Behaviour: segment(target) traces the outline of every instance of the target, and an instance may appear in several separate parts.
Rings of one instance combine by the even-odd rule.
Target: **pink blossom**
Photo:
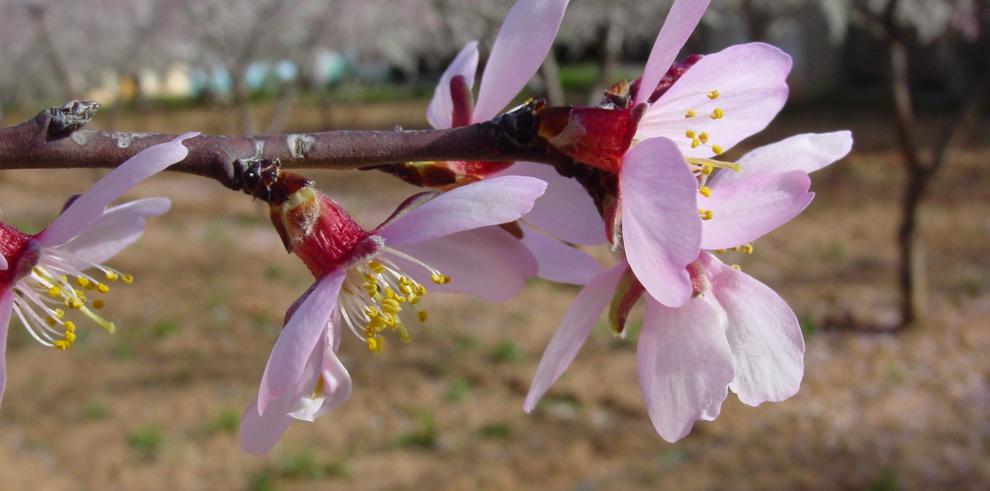
[[[492,226],[515,221],[531,210],[534,202],[545,191],[546,183],[530,177],[514,176],[496,177],[441,193],[424,193],[405,201],[387,221],[370,232],[359,227],[340,206],[314,188],[312,181],[284,172],[269,202],[272,218],[288,250],[299,256],[317,279],[313,286],[291,308],[265,368],[256,402],[245,411],[240,436],[242,448],[251,453],[265,453],[276,443],[293,419],[312,420],[346,401],[351,387],[350,377],[336,355],[342,332],[347,328],[373,352],[381,352],[387,332],[394,332],[404,343],[412,337],[403,315],[411,312],[420,323],[428,319],[420,302],[427,293],[424,283],[445,284],[467,283],[463,290],[485,298],[501,298],[520,289],[519,278],[505,272],[509,266],[532,257],[516,255],[516,250],[502,247],[505,236]]]
[[[676,308],[666,306],[652,295],[648,284],[644,281],[646,314],[638,343],[637,356],[639,381],[650,417],[660,436],[671,443],[687,435],[696,420],[715,420],[729,389],[733,390],[745,404],[755,406],[767,401],[783,401],[797,392],[803,373],[804,342],[795,315],[783,300],[767,286],[735,268],[728,267],[706,251],[687,267],[691,289],[690,300]],[[807,173],[828,165],[848,154],[853,140],[847,131],[831,133],[798,135],[752,151],[735,163],[706,162],[722,168],[718,173],[702,172],[692,192],[701,191],[703,206],[709,206],[714,215],[702,226],[702,247],[739,248],[752,252],[749,242],[780,226],[799,214],[812,200]],[[629,259],[596,276],[582,289],[552,338],[538,368],[523,408],[528,412],[573,361],[598,318],[614,296],[627,311],[644,289],[635,287],[635,282],[644,280]],[[635,158],[636,147],[629,153]]]
[[[0,347],[0,400],[3,396],[6,380],[5,355],[6,339],[10,318],[15,315],[30,335],[41,344],[61,350],[69,349],[76,338],[76,325],[73,319],[86,318],[111,333],[116,329],[114,325],[95,312],[103,307],[105,302],[101,295],[109,292],[110,284],[119,280],[128,284],[133,282],[133,277],[103,264],[140,237],[144,230],[147,217],[162,215],[171,207],[168,198],[147,198],[107,208],[111,203],[137,184],[186,157],[188,150],[181,142],[198,134],[188,132],[169,143],[157,145],[144,150],[116,168],[71,202],[51,224],[38,234],[28,235],[4,223],[0,223]]]
[[[510,10],[496,38],[481,80],[477,103],[472,105],[471,96],[479,59],[477,41],[469,42],[458,54],[441,77],[427,111],[427,119],[434,128],[450,128],[492,119],[512,101],[537,71],[550,49],[568,3],[564,0],[520,0]],[[520,222],[522,245],[505,243],[505,247],[523,247],[532,253],[538,264],[537,276],[553,281],[580,284],[601,271],[601,266],[590,256],[564,243],[560,239],[576,244],[597,245],[605,242],[604,227],[594,203],[580,184],[573,180],[561,176],[549,166],[535,163],[455,162],[441,163],[456,175],[461,183],[498,175],[524,175],[538,178],[549,183],[548,192]],[[508,233],[503,230],[477,231],[491,236]],[[524,278],[527,272],[517,271]]]

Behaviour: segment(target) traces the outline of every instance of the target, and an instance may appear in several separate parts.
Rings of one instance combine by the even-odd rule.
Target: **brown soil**
[[[932,288],[932,322],[899,334],[866,334],[822,327],[824,319],[848,312],[861,321],[892,322],[896,314],[894,236],[900,175],[897,157],[887,146],[888,130],[868,115],[782,118],[771,135],[837,129],[854,120],[859,142],[854,156],[815,176],[816,201],[802,217],[759,242],[754,256],[728,258],[782,293],[808,328],[807,375],[800,394],[783,403],[750,408],[730,397],[718,421],[698,424],[691,436],[672,446],[656,436],[644,411],[636,381],[634,339],[616,340],[600,325],[574,365],[531,416],[521,412],[522,399],[545,344],[577,290],[534,281],[521,297],[500,306],[462,297],[430,296],[431,321],[409,345],[389,344],[383,356],[370,356],[354,338],[344,338],[342,355],[355,383],[350,402],[314,424],[296,423],[269,457],[251,457],[238,450],[236,432],[240,412],[253,395],[284,311],[312,280],[302,265],[283,251],[262,204],[200,178],[165,174],[139,186],[129,197],[160,195],[173,197],[174,211],[152,223],[146,236],[111,264],[138,277],[134,285],[114,288],[105,311],[118,323],[117,335],[84,328],[74,350],[62,353],[38,346],[15,324],[7,357],[10,380],[0,416],[0,489],[72,490],[353,489],[877,489],[985,488],[990,482],[990,261],[989,146],[966,149],[941,174],[924,214]],[[32,230],[46,224],[70,193],[80,192],[97,174],[87,171],[11,171],[0,176],[4,220]],[[369,226],[382,218],[412,189],[387,176],[367,172],[313,173],[322,187]],[[214,116],[158,115],[125,127],[156,130],[225,129]],[[375,105],[378,121],[395,121],[386,109]],[[310,112],[296,118],[312,128],[318,118]],[[340,126],[366,124],[342,116]]]

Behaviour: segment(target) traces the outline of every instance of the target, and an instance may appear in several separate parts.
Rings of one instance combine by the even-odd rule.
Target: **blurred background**
[[[9,382],[0,418],[0,489],[369,489],[986,489],[990,484],[990,181],[986,112],[990,11],[986,0],[716,0],[683,54],[713,52],[734,43],[763,39],[794,56],[791,102],[770,128],[728,155],[797,133],[853,129],[857,144],[848,158],[814,176],[815,202],[800,218],[757,243],[755,255],[726,257],[781,293],[799,316],[808,344],[806,377],[801,392],[787,402],[750,408],[730,397],[717,422],[697,424],[691,436],[672,446],[655,435],[642,403],[635,375],[635,333],[618,340],[600,325],[572,367],[531,416],[521,413],[522,400],[543,349],[577,289],[534,280],[520,297],[501,306],[456,296],[430,296],[431,322],[408,345],[390,344],[379,357],[345,337],[341,355],[355,382],[350,402],[314,424],[296,423],[268,457],[247,456],[236,446],[240,413],[253,395],[286,307],[312,282],[303,265],[285,253],[261,204],[198,177],[163,174],[136,188],[131,196],[170,196],[175,208],[112,263],[138,280],[111,293],[106,312],[119,326],[115,336],[84,328],[72,352],[46,350],[13,324],[8,353]],[[440,73],[463,43],[478,38],[484,57],[511,2],[507,0],[175,0],[0,0],[0,123],[16,124],[45,107],[81,97],[105,104],[90,128],[124,131],[254,133],[426,126],[425,108]],[[545,97],[555,104],[588,104],[614,81],[638,77],[670,1],[572,0],[553,53],[523,95]],[[0,174],[3,220],[32,232],[46,225],[70,193],[81,192],[101,171],[8,171]],[[383,173],[311,172],[321,187],[370,227],[414,189]]]

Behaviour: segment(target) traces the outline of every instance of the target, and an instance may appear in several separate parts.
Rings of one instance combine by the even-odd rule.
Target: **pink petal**
[[[567,7],[568,0],[518,0],[508,13],[495,40],[484,70],[472,122],[486,121],[497,115],[505,106],[511,102],[538,70],[549,52]]]
[[[786,79],[792,65],[790,56],[777,48],[763,43],[749,43],[729,47],[720,52],[705,56],[688,70],[663,96],[647,110],[639,124],[635,138],[640,140],[660,136],[671,138],[677,143],[686,156],[707,158],[716,155],[711,146],[718,145],[727,150],[746,138],[764,129],[784,105],[788,94]],[[692,149],[692,139],[686,135],[689,130],[696,134],[707,133],[708,143]],[[710,117],[717,108],[725,114],[720,120]],[[709,99],[709,92],[719,90],[719,98]],[[696,117],[685,117],[688,111],[695,111]]]
[[[458,233],[424,242],[394,247],[437,269],[451,278],[451,282],[445,285],[434,285],[430,279],[430,273],[423,268],[397,257],[389,257],[402,267],[404,272],[424,284],[430,292],[466,293],[491,301],[505,301],[515,296],[526,286],[526,279],[535,276],[538,270],[537,264],[533,256],[519,240],[499,227],[487,227]]]
[[[737,161],[741,166],[740,172],[721,170],[709,179],[709,187],[721,186],[760,175],[775,174],[798,170],[808,173],[821,169],[844,157],[851,151],[853,139],[850,131],[837,131],[837,132],[818,134],[811,133],[797,135],[756,149],[748,153]]]
[[[620,191],[622,202],[622,238],[628,262],[636,276],[653,298],[668,306],[679,306],[690,298],[692,290],[686,266],[697,258],[701,236],[701,222],[697,205],[697,182],[674,143],[664,138],[645,140],[633,147],[624,158],[620,172]]]
[[[635,104],[646,102],[690,36],[697,26],[709,5],[709,0],[676,0],[672,6],[657,37],[652,49],[643,73],[639,89],[634,100]]]
[[[709,298],[700,295],[679,308],[670,309],[656,302],[647,301],[645,318],[637,349],[638,378],[651,420],[660,436],[668,442],[675,442],[688,434],[696,420],[710,418],[718,414],[717,408],[726,397],[726,388],[733,379],[732,355],[725,335],[726,323],[725,313]]]
[[[703,259],[706,270],[711,278],[715,297],[728,316],[727,338],[733,354],[735,377],[730,386],[743,403],[754,406],[766,401],[779,402],[793,396],[799,389],[804,370],[803,358],[805,346],[801,330],[796,316],[783,299],[767,286],[746,274],[726,266],[713,256],[706,253]]]
[[[703,222],[701,248],[706,249],[726,249],[751,242],[793,219],[809,205],[815,194],[808,191],[810,187],[810,177],[802,171],[794,171],[781,174],[763,175],[712,188],[711,196],[698,198],[698,208],[712,210],[712,218]]]
[[[286,324],[277,340],[267,363],[259,389],[258,402],[258,411],[264,413],[269,402],[288,393],[299,379],[307,360],[327,326],[345,275],[346,270],[339,270],[321,278],[304,294],[306,298],[299,306]]]
[[[468,230],[515,221],[531,210],[535,201],[546,190],[546,183],[537,179],[520,176],[502,176],[481,181],[453,189],[409,211],[380,228],[377,232],[389,246],[420,242]]]
[[[599,245],[607,242],[604,223],[593,200],[583,186],[574,179],[561,176],[550,165],[527,162],[517,162],[504,172],[503,175],[517,175],[533,177],[545,181],[548,185],[546,192],[535,204],[530,212],[525,215],[524,220],[536,226],[556,237],[568,242],[589,245]]]
[[[543,355],[524,403],[524,411],[531,412],[542,397],[571,364],[607,305],[611,300],[620,279],[627,266],[623,261],[591,280],[579,293],[553,335]]]
[[[473,87],[479,56],[476,41],[472,41],[464,46],[442,75],[434,92],[433,98],[427,109],[427,118],[432,128],[443,129],[452,127],[453,104],[450,89],[450,80],[459,75],[464,78],[469,87]]]
[[[602,272],[603,268],[594,258],[586,253],[559,240],[548,237],[529,227],[524,226],[522,243],[534,256],[538,265],[538,277],[555,282],[583,285]]]
[[[249,406],[242,417],[239,440],[241,446],[246,452],[259,455],[267,453],[278,441],[287,429],[293,419],[289,414],[297,405],[301,399],[309,395],[315,386],[317,378],[320,374],[319,362],[323,351],[315,349],[306,356],[304,369],[299,378],[292,383],[291,390],[268,402],[263,414],[257,402]]]
[[[0,294],[0,406],[2,406],[3,397],[6,383],[6,367],[5,356],[10,317],[12,312],[13,300],[14,294],[9,290],[3,290]]]
[[[138,239],[144,231],[147,217],[162,215],[169,210],[171,203],[167,198],[156,197],[133,201],[110,208],[89,227],[60,247],[60,249],[70,252],[73,258],[92,264],[102,264]]]
[[[195,137],[199,133],[187,133],[178,137],[171,142],[157,145],[147,148],[129,159],[101,179],[77,199],[54,220],[38,237],[41,244],[49,247],[63,244],[75,236],[80,234],[100,218],[108,205],[140,182],[184,159],[188,153],[188,149],[181,144],[184,140]]]
[[[349,397],[352,385],[349,374],[333,350],[329,349],[331,341],[328,333],[323,341],[319,343],[315,352],[315,359],[320,360],[319,376],[323,378],[322,389],[318,397],[314,398],[311,392],[303,394],[289,414],[293,418],[311,422],[343,404]],[[330,328],[335,331],[340,331],[339,323]]]

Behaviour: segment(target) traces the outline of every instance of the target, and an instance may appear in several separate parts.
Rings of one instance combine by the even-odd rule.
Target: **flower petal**
[[[543,355],[524,403],[524,411],[531,412],[542,397],[571,364],[614,293],[622,275],[628,266],[625,262],[621,262],[591,280],[579,293],[571,305],[564,318],[558,326]]]
[[[646,102],[664,75],[675,60],[677,55],[697,26],[709,5],[709,0],[676,0],[673,4],[654,43],[643,73],[640,85],[634,101],[635,104]]]
[[[809,192],[811,178],[802,171],[794,171],[781,174],[762,175],[713,188],[710,197],[700,197],[698,203],[699,208],[712,211],[712,218],[703,222],[701,247],[708,250],[730,248],[753,241],[786,223],[801,213],[813,199],[814,193]]]
[[[479,56],[476,41],[472,41],[463,47],[442,75],[434,92],[433,98],[427,109],[427,118],[432,128],[443,129],[452,128],[452,116],[454,108],[450,88],[451,79],[459,75],[463,77],[469,88],[473,87]]]
[[[771,289],[751,276],[726,266],[713,256],[705,253],[702,260],[706,271],[710,276],[715,297],[725,311],[728,318],[727,338],[732,351],[735,377],[730,386],[743,403],[754,406],[766,401],[779,402],[793,396],[799,389],[804,371],[803,360],[805,345],[798,321],[794,313],[783,299]]]
[[[182,144],[184,140],[195,137],[199,133],[185,133],[170,142],[149,147],[129,159],[102,178],[64,210],[38,237],[42,245],[50,247],[63,244],[84,231],[99,219],[108,205],[140,182],[184,159],[188,153],[188,149]]]
[[[602,266],[593,257],[582,251],[559,240],[548,237],[536,230],[524,226],[522,243],[534,256],[538,265],[538,271],[537,276],[550,281],[580,285],[584,285],[594,277],[603,271]]]
[[[389,257],[401,266],[404,271],[418,281],[428,286],[430,291],[449,293],[466,293],[491,301],[505,301],[515,296],[525,287],[526,279],[537,275],[538,267],[533,255],[518,239],[499,227],[486,227],[457,233],[428,241],[394,247],[437,269],[451,278],[451,282],[444,285],[433,285],[430,279],[430,273],[423,268],[398,257]]]
[[[2,271],[7,270],[8,266],[7,260],[4,256],[0,255],[0,271]]]
[[[620,173],[622,236],[627,259],[636,276],[653,298],[668,306],[678,306],[689,300],[692,290],[686,267],[698,257],[701,234],[701,222],[697,205],[697,181],[688,168],[675,144],[667,138],[645,140],[634,147],[625,155]]]
[[[607,242],[604,223],[593,200],[583,186],[574,179],[562,176],[550,165],[527,162],[516,162],[501,175],[517,175],[533,177],[545,181],[548,185],[546,191],[524,218],[528,222],[542,229],[551,235],[567,242],[589,245],[599,245]]]
[[[307,355],[302,375],[292,384],[292,388],[280,396],[268,402],[267,407],[262,415],[257,402],[249,406],[242,417],[239,440],[242,448],[248,453],[261,455],[267,453],[278,441],[287,429],[293,419],[290,413],[298,405],[300,400],[310,395],[320,373],[320,362],[322,350],[314,349]],[[326,344],[326,334],[324,339],[322,344]]]
[[[675,442],[688,434],[696,420],[714,417],[718,412],[715,406],[720,405],[726,395],[726,389],[733,378],[732,354],[726,339],[726,316],[719,306],[703,294],[674,310],[655,302],[647,301],[645,318],[637,349],[638,378],[651,420],[661,437],[668,442]]]
[[[329,349],[332,342],[329,331],[323,341],[319,343],[315,352],[315,359],[320,360],[319,375],[323,380],[319,394],[314,394],[312,390],[299,398],[289,415],[296,419],[313,422],[317,418],[343,404],[349,397],[352,385],[349,374],[333,350]],[[330,330],[339,331],[339,324],[334,324]],[[312,382],[316,383],[315,376]]]
[[[816,134],[812,133],[796,135],[751,151],[737,161],[742,166],[740,171],[721,170],[713,175],[708,182],[710,187],[722,186],[734,182],[761,175],[774,174],[798,170],[808,173],[821,169],[844,157],[851,151],[853,139],[850,131],[836,131],[838,132]]]
[[[72,258],[81,260],[90,264],[102,264],[138,239],[145,230],[146,222],[145,218],[152,216],[160,216],[169,210],[171,203],[167,198],[156,197],[133,201],[110,208],[89,227],[59,248],[72,253]]]
[[[472,122],[486,121],[494,117],[516,96],[539,69],[551,48],[568,4],[568,0],[518,0],[507,14],[497,35],[483,73]]]
[[[377,232],[389,246],[421,242],[468,230],[515,221],[532,209],[534,201],[546,190],[546,183],[537,179],[520,176],[503,176],[484,180],[453,189],[409,211],[381,227]]]
[[[266,366],[259,389],[258,402],[258,409],[261,414],[265,412],[269,402],[279,398],[291,390],[299,379],[305,365],[316,344],[326,329],[347,271],[338,270],[319,279],[304,295],[306,296],[284,327],[272,351]]]
[[[720,52],[705,56],[683,74],[665,94],[647,110],[640,122],[635,138],[639,140],[660,136],[671,137],[688,157],[711,157],[717,153],[712,149],[716,144],[726,151],[744,139],[764,129],[784,105],[788,94],[786,79],[792,65],[791,58],[778,48],[762,43],[750,43],[728,47]],[[688,130],[697,135],[706,133],[707,144],[691,148],[694,137],[688,136]],[[709,97],[712,91],[719,91],[715,99]],[[712,116],[718,110],[723,115],[717,119]],[[693,110],[694,117],[685,117]]]
[[[14,296],[11,290],[3,290],[0,294],[0,408],[2,406],[3,397],[6,383],[6,364],[5,360],[6,344]]]

